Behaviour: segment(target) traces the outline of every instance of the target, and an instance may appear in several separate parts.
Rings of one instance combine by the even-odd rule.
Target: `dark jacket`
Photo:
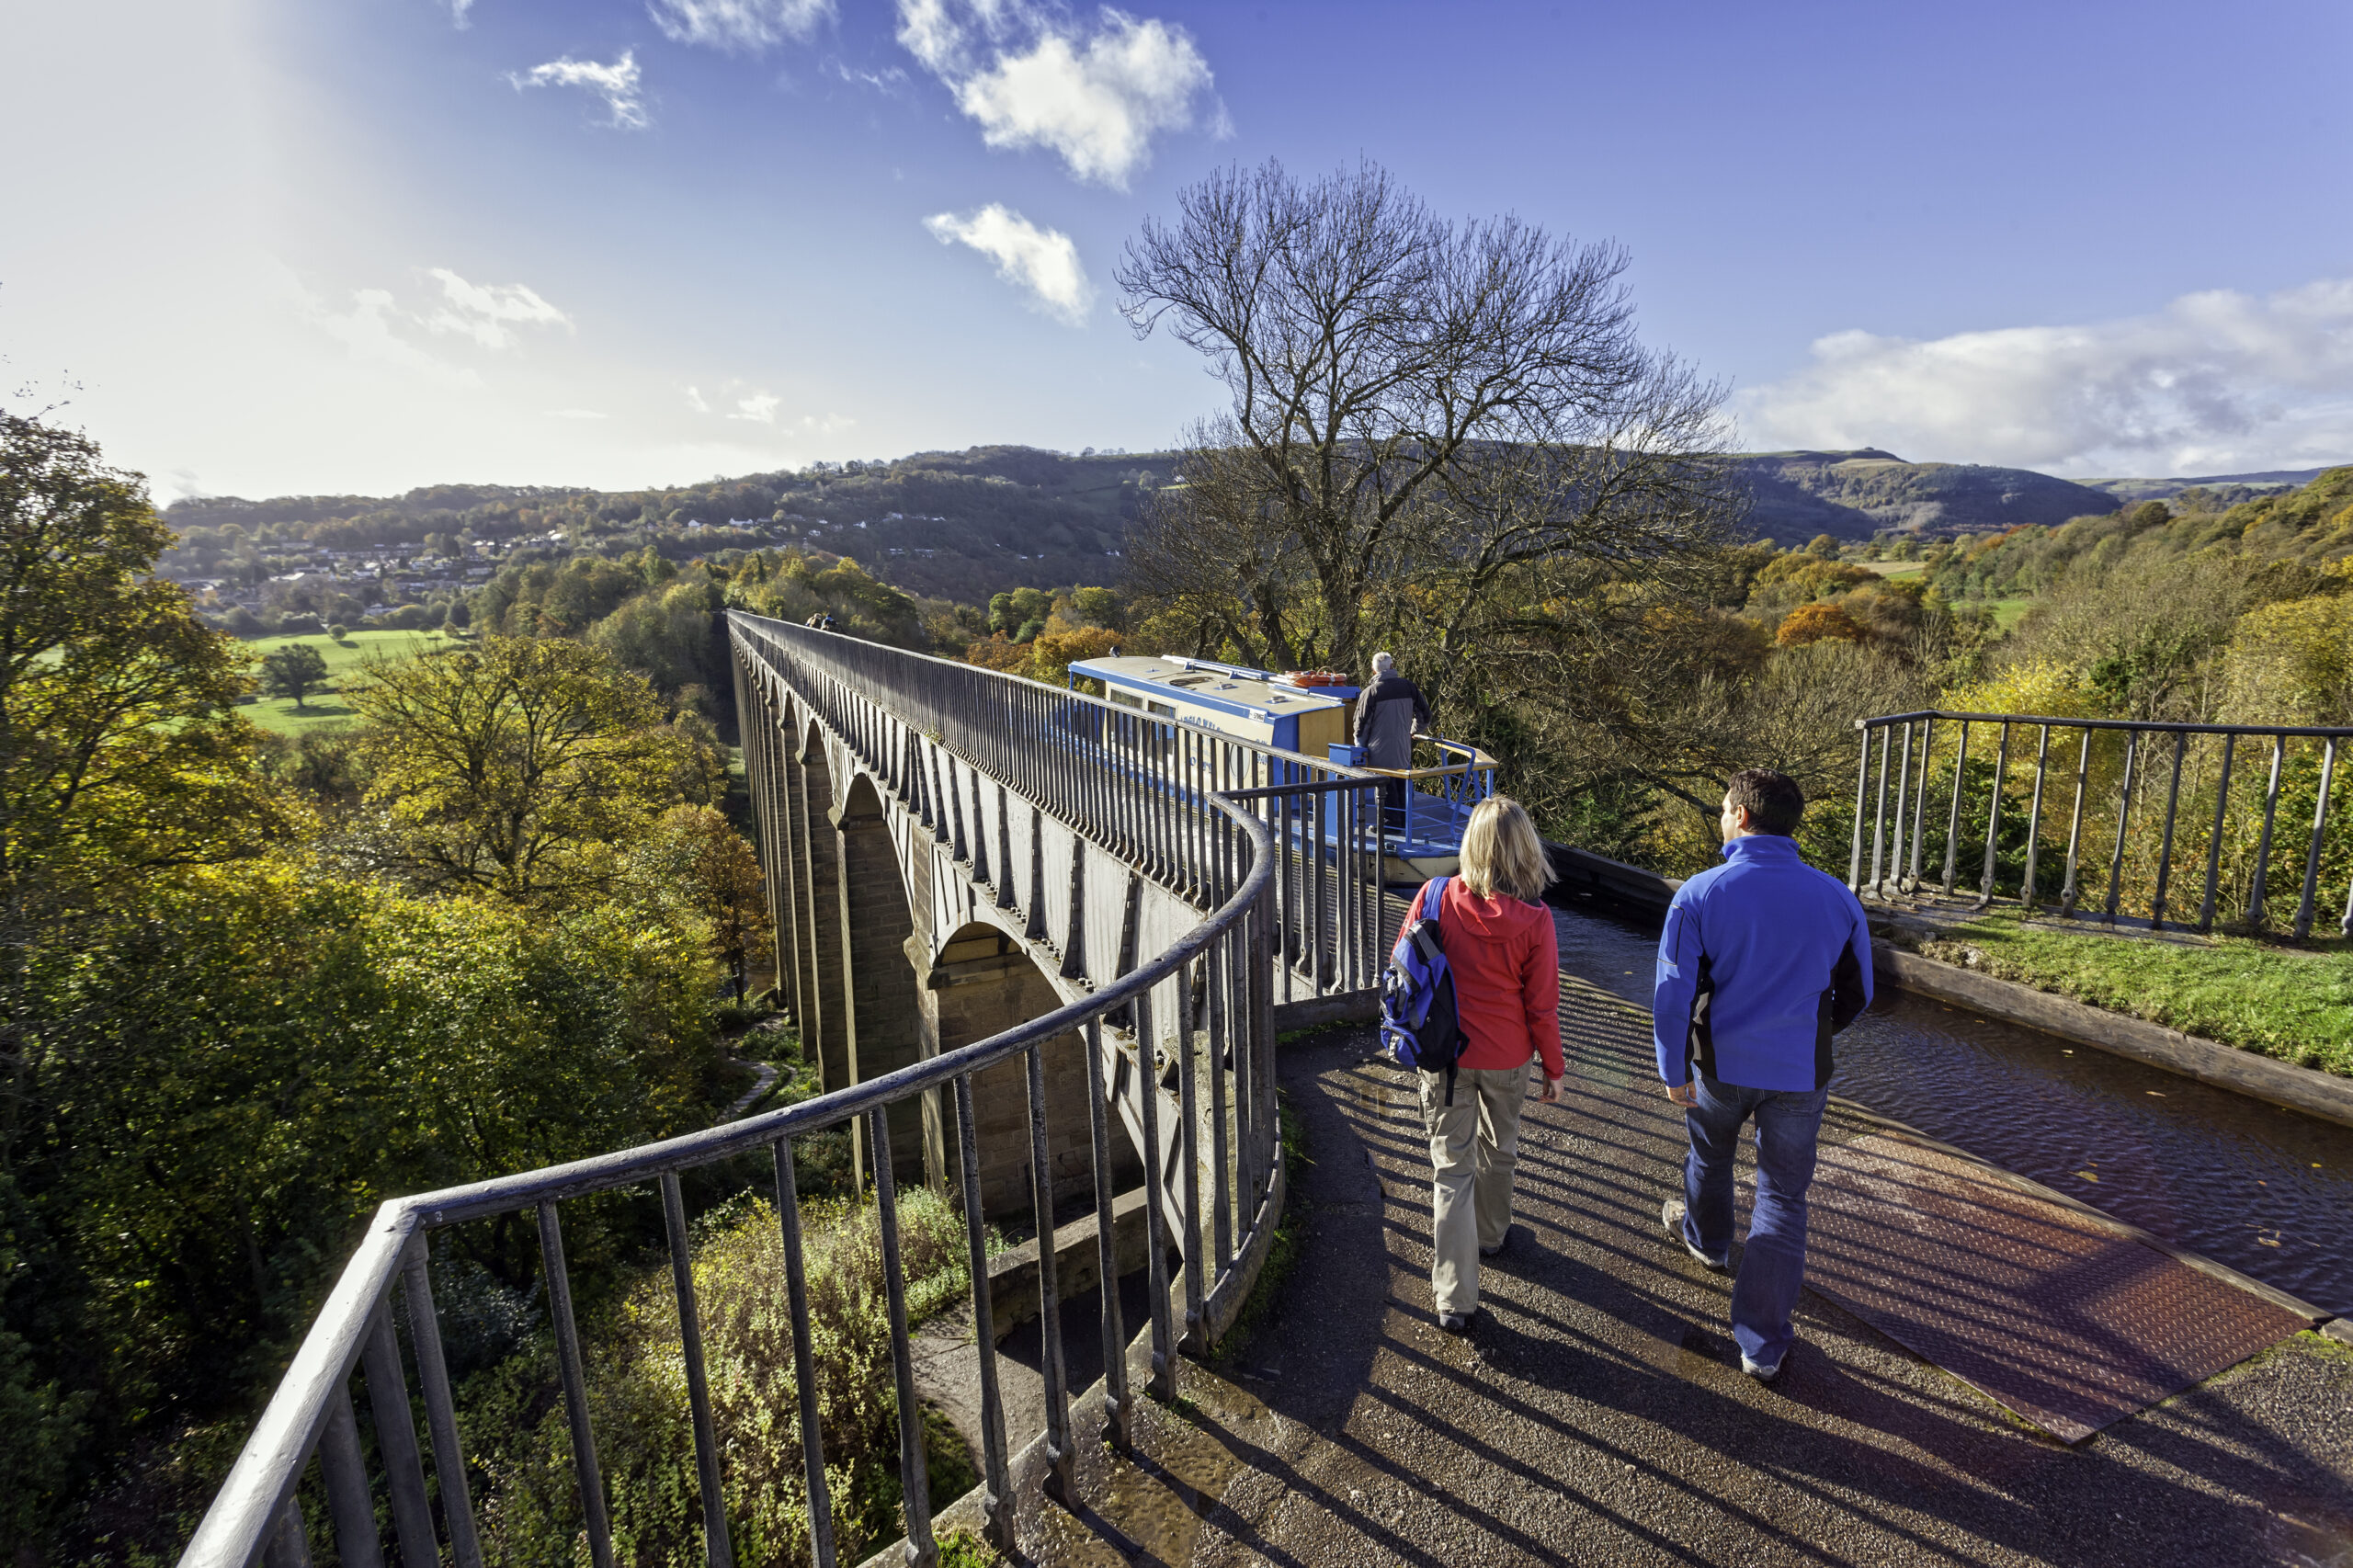
[[[1431,711],[1415,684],[1392,671],[1364,688],[1357,705],[1354,726],[1354,743],[1368,749],[1363,765],[1375,768],[1405,769],[1412,766],[1412,738],[1417,727],[1427,727]]]
[[[1654,985],[1654,1044],[1659,1075],[1671,1086],[1688,1082],[1695,1069],[1722,1083],[1763,1090],[1802,1091],[1824,1088],[1833,1072],[1831,1040],[1868,1006],[1873,993],[1870,937],[1861,905],[1841,881],[1805,864],[1790,837],[1754,834],[1735,839],[1722,849],[1725,863],[1688,880],[1674,896],[1660,941]]]

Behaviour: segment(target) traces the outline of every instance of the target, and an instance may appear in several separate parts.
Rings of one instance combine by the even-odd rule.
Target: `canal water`
[[[1990,1020],[1925,998],[1890,990],[1838,1040],[1831,1091],[2334,1312],[2353,1314],[2353,1131],[2053,1037]],[[1564,971],[1647,1007],[1657,927],[1582,911],[1555,911]]]

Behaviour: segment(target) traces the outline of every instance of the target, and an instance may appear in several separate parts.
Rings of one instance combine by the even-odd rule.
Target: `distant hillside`
[[[870,572],[911,592],[972,602],[1017,586],[1113,583],[1122,574],[1125,527],[1149,492],[1169,480],[1173,460],[1166,454],[1086,453],[1076,456],[1022,447],[987,447],[870,463],[816,464],[808,469],[637,493],[480,485],[433,485],[396,497],[319,496],[252,501],[218,496],[176,503],[166,517],[186,538],[165,565],[183,576],[211,573],[229,558],[264,547],[281,555],[299,542],[325,550],[379,551],[438,536],[619,551],[654,542],[676,557],[798,542],[857,559]]]
[[[2105,492],[2123,502],[2171,501],[2191,490],[2204,491],[2208,506],[2200,509],[2212,509],[2304,486],[2330,469],[2325,467],[2294,471],[2273,471],[2196,477],[2092,479],[2082,482],[2085,485]]]
[[[1174,472],[1173,453],[1062,452],[1000,445],[811,468],[642,492],[456,484],[424,487],[396,497],[310,496],[253,501],[221,496],[175,503],[166,517],[185,537],[164,567],[183,579],[237,578],[249,582],[355,554],[466,559],[478,565],[540,552],[636,551],[651,541],[674,558],[797,543],[857,559],[871,573],[912,593],[974,603],[1015,587],[1114,584],[1123,575],[1127,524]],[[2058,522],[2116,510],[2120,494],[2019,469],[1904,461],[1883,450],[1762,453],[1743,460],[1755,501],[1749,532],[1795,545],[1822,533],[1857,541],[1885,530],[1944,535]]]
[[[1884,529],[1923,534],[2001,529],[2023,524],[2056,525],[2076,516],[2105,514],[2117,508],[2116,495],[2031,471],[1969,464],[1912,463],[1876,449],[1847,451],[1803,451],[1756,454],[1744,460],[1754,497],[1749,531],[1788,545],[1824,532],[1841,540],[1865,540]]]

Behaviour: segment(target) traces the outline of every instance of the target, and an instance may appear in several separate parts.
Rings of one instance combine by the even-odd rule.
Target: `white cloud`
[[[546,411],[546,417],[568,420],[605,420],[610,415],[599,411],[583,408],[563,408]]]
[[[529,73],[508,74],[508,80],[517,89],[549,85],[579,87],[603,97],[609,110],[611,125],[618,129],[642,130],[652,123],[642,98],[641,71],[631,51],[625,51],[613,63],[604,64],[565,57],[533,67]]]
[[[925,219],[925,227],[943,244],[961,243],[995,260],[1000,277],[1030,290],[1037,306],[1072,325],[1084,322],[1095,295],[1071,237],[1058,231],[1040,228],[1001,204],[992,203],[965,217],[943,212]]]
[[[685,397],[688,407],[694,412],[706,414],[711,411],[710,405],[697,386],[689,385],[685,390]]]
[[[737,400],[737,411],[730,414],[729,418],[773,425],[776,421],[776,412],[781,402],[780,398],[773,394],[758,393]]]
[[[394,367],[450,385],[476,385],[480,379],[472,369],[450,364],[417,347],[396,330],[397,324],[415,322],[417,318],[399,308],[392,293],[381,288],[354,290],[352,310],[335,312],[306,291],[297,292],[297,309],[316,327],[344,346],[352,359]]]
[[[511,347],[517,340],[510,324],[573,325],[569,316],[524,284],[476,286],[447,268],[429,268],[428,275],[441,284],[446,301],[423,322],[435,334],[454,333],[471,337],[483,347],[498,350]]]
[[[664,34],[674,41],[756,53],[787,40],[804,38],[835,14],[834,0],[649,0],[648,12]]]
[[[967,45],[965,29],[949,9],[949,0],[898,0],[899,25],[896,37],[925,68],[946,80],[964,71]]]
[[[1154,137],[1194,124],[1196,100],[1210,93],[1213,80],[1206,61],[1183,28],[1104,7],[1091,29],[1027,0],[899,0],[898,40],[922,64],[953,89],[959,107],[981,127],[988,145],[1016,148],[1043,146],[1060,154],[1074,177],[1125,190],[1130,176],[1148,163]],[[1212,104],[1211,130],[1226,133],[1225,111]]]
[[[870,87],[885,94],[893,94],[908,81],[907,73],[897,67],[888,67],[879,71],[854,70],[836,59],[827,61],[823,68],[846,83]]]
[[[448,4],[455,27],[462,31],[469,26],[469,13],[475,0],[448,0]]]
[[[2334,279],[2256,298],[2226,290],[2183,295],[2151,314],[2088,324],[1990,329],[1920,342],[1850,329],[1815,341],[1811,363],[1784,381],[1747,391],[1736,399],[1750,444],[1759,447],[1887,448],[1916,460],[1975,460],[2083,474],[2187,474],[2316,466],[2353,459],[2353,279]]]

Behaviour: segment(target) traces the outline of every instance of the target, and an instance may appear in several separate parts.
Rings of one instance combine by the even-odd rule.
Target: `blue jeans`
[[[1818,1136],[1827,1091],[1772,1091],[1733,1085],[1699,1075],[1698,1104],[1685,1112],[1690,1145],[1685,1170],[1685,1238],[1711,1258],[1728,1256],[1734,1222],[1734,1161],[1742,1124],[1754,1116],[1758,1166],[1751,1223],[1733,1296],[1731,1313],[1735,1339],[1745,1357],[1768,1366],[1778,1364],[1795,1339],[1790,1317],[1803,1281],[1807,1222],[1807,1194],[1815,1166]]]

